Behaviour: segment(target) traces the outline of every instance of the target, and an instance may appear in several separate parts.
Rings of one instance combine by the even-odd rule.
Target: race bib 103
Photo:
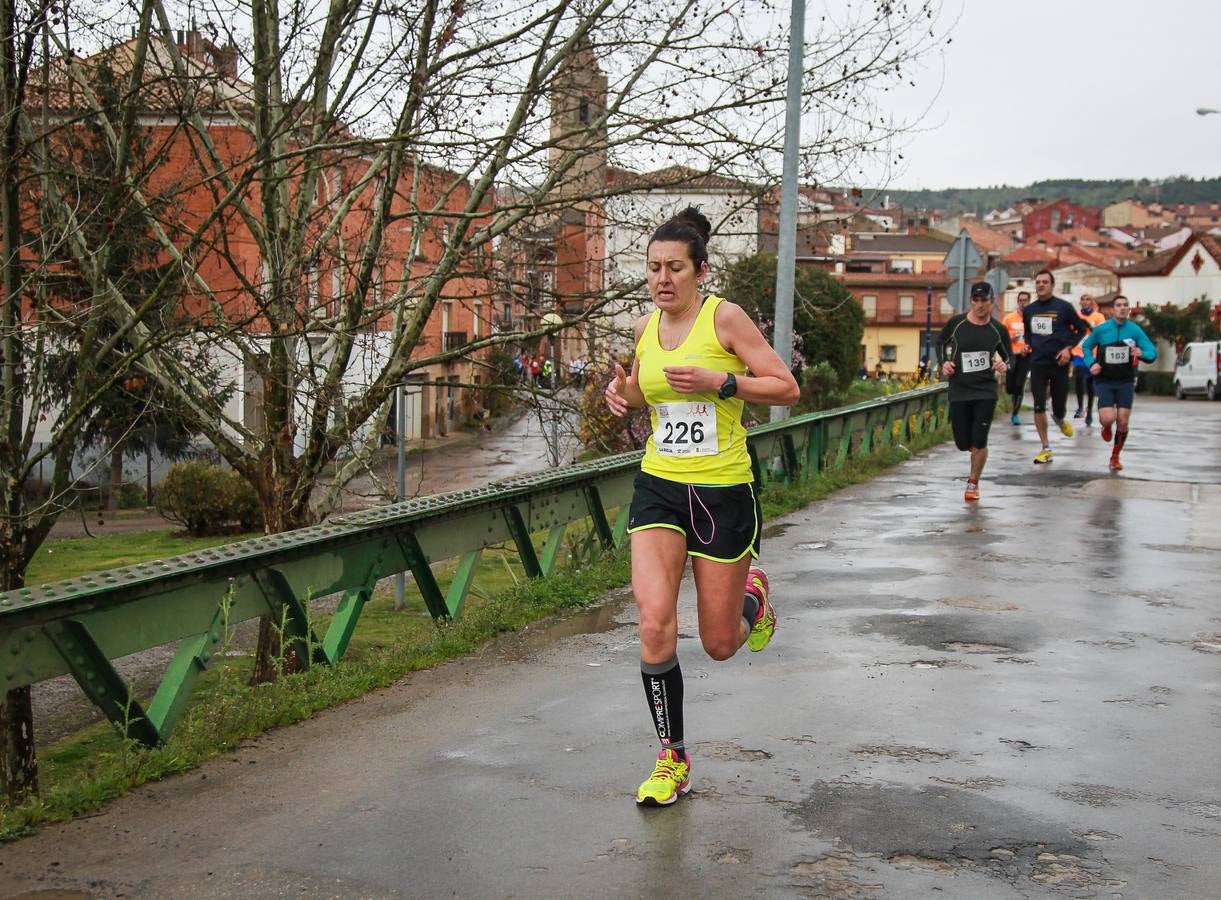
[[[1103,363],[1109,365],[1117,365],[1130,364],[1131,360],[1131,348],[1125,344],[1121,345],[1110,345],[1103,348]]]
[[[660,404],[655,407],[656,419],[656,428],[653,435],[654,445],[659,454],[671,457],[682,457],[714,455],[718,452],[716,409],[714,402],[673,402]]]

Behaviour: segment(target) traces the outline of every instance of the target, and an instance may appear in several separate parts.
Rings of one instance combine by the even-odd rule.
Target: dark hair
[[[1053,273],[1047,269],[1042,269],[1035,273],[1035,278],[1041,275],[1047,275],[1051,281],[1053,287],[1055,283],[1055,278]]]
[[[1018,292],[1017,299],[1020,300],[1024,296],[1029,300],[1031,295],[1029,291],[1023,290]]]
[[[1112,303],[1113,304],[1119,300],[1122,299],[1129,302],[1130,305],[1130,300],[1125,296],[1127,295],[1117,294],[1115,298],[1113,298]]]
[[[649,245],[657,241],[683,241],[687,246],[689,256],[697,272],[708,259],[707,242],[711,234],[711,223],[700,211],[698,206],[691,205],[677,214],[654,231],[649,241]]]

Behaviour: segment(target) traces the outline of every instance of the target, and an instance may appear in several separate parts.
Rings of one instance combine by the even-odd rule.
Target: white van
[[[1190,394],[1202,394],[1212,401],[1221,397],[1221,342],[1217,341],[1188,343],[1176,365],[1174,376],[1174,393],[1177,398],[1183,399]]]

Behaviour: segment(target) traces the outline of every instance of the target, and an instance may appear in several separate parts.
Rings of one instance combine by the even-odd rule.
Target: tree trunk
[[[33,732],[31,689],[29,685],[8,690],[0,707],[0,781],[3,785],[8,804],[17,805],[34,797],[38,790],[37,762]]]
[[[110,464],[110,479],[105,506],[106,511],[115,511],[118,507],[118,499],[124,481],[123,456],[121,449],[112,449]]]
[[[281,636],[282,619],[278,616],[264,616],[260,618],[259,636],[254,667],[250,681],[251,685],[274,682],[280,674],[293,674],[304,671],[304,666],[291,649],[286,651]],[[268,478],[256,484],[264,514],[264,525],[267,534],[281,533],[312,524],[312,511],[307,507],[289,508],[284,501],[292,495],[292,484]],[[271,489],[263,490],[263,486],[271,483]]]

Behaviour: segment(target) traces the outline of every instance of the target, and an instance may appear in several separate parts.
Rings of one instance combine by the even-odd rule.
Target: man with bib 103
[[[1112,472],[1121,471],[1120,453],[1126,443],[1135,393],[1135,379],[1138,362],[1154,362],[1157,357],[1156,347],[1141,327],[1130,319],[1130,304],[1127,297],[1120,295],[1115,298],[1112,319],[1097,325],[1081,345],[1085,363],[1094,375],[1100,425],[1103,440],[1110,443],[1114,424],[1114,442],[1109,467]]]
[[[968,311],[951,316],[936,341],[942,373],[949,381],[949,416],[955,443],[959,450],[970,452],[970,470],[964,495],[966,501],[977,501],[980,495],[979,482],[988,455],[987,442],[998,396],[998,386],[995,373],[1006,373],[1013,358],[1008,330],[993,318],[993,288],[988,282],[972,285]]]
[[[635,483],[629,521],[633,589],[639,612],[642,675],[647,705],[662,748],[651,776],[640,785],[635,800],[643,806],[666,806],[690,790],[691,760],[684,745],[683,680],[678,658],[678,593],[689,557],[695,579],[699,635],[705,652],[715,660],[729,660],[744,643],[756,652],[768,645],[777,624],[766,574],[752,562],[759,556],[762,523],[742,418],[744,401],[781,406],[796,403],[800,391],[791,373],[741,307],[700,290],[709,270],[707,250],[710,222],[691,206],[653,232],[648,246],[647,281],[656,309],[635,322],[636,352],[630,375],[618,364],[604,395],[608,410],[620,417],[631,407],[649,406],[652,430]]]

